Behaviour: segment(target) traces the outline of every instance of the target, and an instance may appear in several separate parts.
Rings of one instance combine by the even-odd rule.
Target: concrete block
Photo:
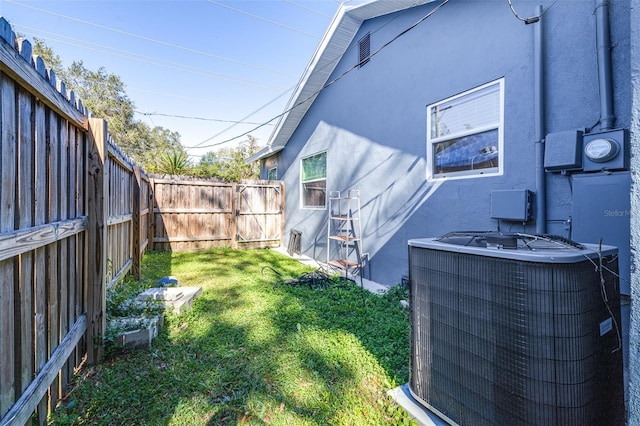
[[[149,348],[153,339],[157,337],[160,330],[163,324],[163,315],[150,318],[118,318],[109,322],[108,327],[111,328],[128,330],[121,333],[114,338],[114,343],[119,346],[130,349],[145,348]]]
[[[195,298],[202,293],[202,287],[171,287],[169,288],[152,288],[147,290],[139,295],[138,299],[142,300],[149,299],[160,300],[166,308],[173,308],[174,312],[179,314],[184,312],[191,307]]]

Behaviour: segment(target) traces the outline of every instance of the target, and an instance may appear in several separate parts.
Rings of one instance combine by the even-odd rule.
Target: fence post
[[[155,222],[154,204],[155,196],[155,179],[148,175],[149,179],[149,184],[148,195],[149,199],[147,201],[149,210],[147,224],[148,227],[147,234],[148,241],[147,246],[147,250],[150,251],[154,249]]]
[[[286,213],[285,206],[285,181],[280,181],[280,198],[281,202],[280,209],[280,247],[284,247],[285,235],[285,211]]]
[[[133,189],[132,194],[133,198],[132,213],[132,234],[133,240],[132,245],[133,249],[132,258],[132,274],[136,280],[140,279],[141,247],[142,246],[141,237],[141,229],[140,225],[142,204],[140,199],[141,195],[140,185],[141,187],[141,174],[139,166],[133,166]]]
[[[239,220],[238,199],[240,195],[239,190],[240,188],[237,183],[233,182],[232,185],[232,196],[231,205],[232,211],[231,224],[230,229],[232,234],[231,237],[231,244],[233,249],[238,249],[239,231]]]
[[[104,350],[104,336],[106,325],[106,277],[107,243],[107,205],[105,200],[108,196],[108,170],[106,166],[107,152],[107,123],[104,119],[89,118],[88,171],[87,197],[88,229],[87,241],[88,249],[88,277],[87,300],[88,320],[86,336],[88,362],[90,366],[99,362],[102,358]]]

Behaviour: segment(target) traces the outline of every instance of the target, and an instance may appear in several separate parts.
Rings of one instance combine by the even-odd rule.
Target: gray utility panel
[[[583,243],[599,243],[601,238],[603,244],[610,245],[618,247],[619,257],[620,283],[621,294],[630,295],[630,172],[615,172],[613,173],[601,173],[573,175],[572,180],[573,193],[572,214],[572,230],[571,239]]]
[[[491,218],[505,220],[526,222],[532,219],[532,205],[533,193],[525,189],[519,189],[515,190],[497,190],[491,192]]]

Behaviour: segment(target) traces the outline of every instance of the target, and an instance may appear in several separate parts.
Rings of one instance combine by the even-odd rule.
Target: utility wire
[[[285,72],[252,64],[222,56],[217,55],[207,52],[171,43],[145,36],[125,31],[88,21],[39,8],[12,0],[3,0],[3,1],[37,11],[95,27],[143,40],[200,55],[248,67],[282,75],[294,76]]]
[[[356,69],[360,68],[360,62],[345,71],[334,79],[326,83],[319,89],[314,92],[304,99],[298,102],[289,108],[265,122],[250,130],[241,134],[217,143],[206,145],[202,144],[208,141],[219,135],[219,133],[192,147],[184,147],[187,148],[208,148],[224,144],[233,141],[249,134],[258,129],[267,125],[273,121],[287,114],[315,97],[321,92],[335,83]],[[445,0],[435,7],[424,16],[412,25],[395,36],[372,53],[369,56],[370,59],[399,38],[413,29],[430,17],[450,1],[451,0]]]
[[[206,77],[249,84],[258,87],[270,89],[282,89],[282,87],[265,84],[251,80],[226,75],[199,68],[165,60],[137,53],[95,43],[41,30],[31,27],[18,24],[13,26],[22,29],[26,29],[31,35],[35,37],[39,36],[48,41],[54,41],[65,44],[118,57],[121,57],[135,61],[165,68],[193,74]],[[96,48],[90,47],[90,45],[97,46]],[[56,36],[61,37],[63,39],[56,38]],[[54,37],[48,36],[53,35]]]
[[[224,123],[245,124],[255,125],[262,124],[257,122],[228,120],[202,117],[188,116],[172,114],[168,114],[155,112],[143,112],[134,110],[134,112],[144,116],[158,116],[175,118],[196,120],[220,122]]]
[[[287,26],[271,20],[261,17],[239,9],[234,8],[212,0],[206,0],[207,2],[226,9],[251,17],[288,30],[310,37],[317,39],[320,39],[320,37],[313,34],[302,31],[292,27]]]
[[[205,143],[224,133],[237,125],[238,124],[233,124],[212,136],[193,146],[188,147],[184,147],[185,149],[204,148],[208,148],[224,144],[240,138],[249,134],[258,129],[269,125],[274,120],[280,116],[276,116],[276,117],[269,120],[260,124],[256,127],[250,130],[239,135],[221,142],[211,144],[207,145],[202,145]],[[245,120],[268,106],[282,97],[295,88],[292,87],[267,103],[250,113],[244,117],[239,121]]]
[[[281,0],[287,3],[308,11],[323,17],[332,18],[332,16],[308,7],[304,5],[294,2],[290,0]]]
[[[554,2],[539,15],[526,18],[523,17],[518,14],[515,9],[512,3],[512,0],[507,0],[507,2],[510,8],[513,15],[519,20],[525,23],[526,24],[530,24],[538,22],[543,15],[552,7],[554,6],[557,1],[558,0],[554,0]]]

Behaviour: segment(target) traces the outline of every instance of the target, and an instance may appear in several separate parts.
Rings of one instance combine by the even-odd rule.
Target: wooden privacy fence
[[[0,408],[0,425],[28,423],[35,412],[39,424],[45,424],[47,415],[62,396],[74,372],[84,362],[94,364],[102,358],[106,316],[106,288],[130,273],[138,275],[142,254],[152,247],[162,250],[190,250],[224,245],[234,247],[280,246],[283,237],[284,187],[281,182],[255,181],[236,184],[156,176],[151,178],[137,165],[123,154],[112,140],[104,119],[90,118],[86,109],[32,51],[28,40],[18,40],[6,20],[0,18]]]
[[[141,169],[124,157],[110,140],[105,120],[90,118],[82,104],[38,57],[32,57],[31,46],[27,40],[17,40],[8,23],[0,18],[0,229],[0,424],[23,424],[30,421],[34,411],[40,424],[44,424],[48,413],[62,396],[74,372],[86,359],[91,365],[102,358],[105,324],[105,287],[130,270],[135,272],[148,241],[149,180]]]
[[[227,183],[211,180],[197,180],[180,177],[169,177],[155,176],[151,178],[153,190],[153,249],[167,251],[194,250],[223,246],[239,248],[272,247],[282,245],[284,229],[284,183],[280,181],[244,181],[240,183]]]

